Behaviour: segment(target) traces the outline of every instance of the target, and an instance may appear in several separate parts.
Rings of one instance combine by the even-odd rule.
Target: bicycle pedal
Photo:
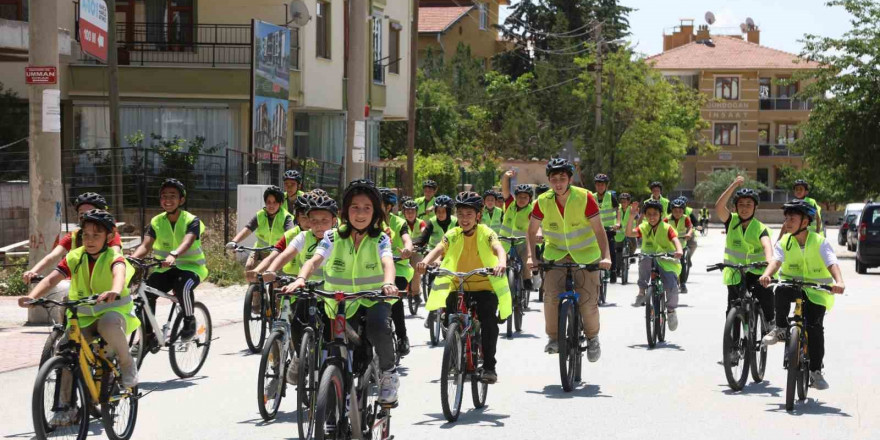
[[[399,405],[399,401],[395,401],[397,402],[389,403],[379,403],[379,406],[384,409],[390,409],[397,408]]]

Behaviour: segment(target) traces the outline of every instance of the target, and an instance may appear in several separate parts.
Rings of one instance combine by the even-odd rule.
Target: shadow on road
[[[483,427],[503,427],[506,425],[501,421],[510,417],[510,415],[502,414],[493,414],[487,413],[487,407],[480,409],[472,409],[461,413],[456,422],[448,422],[442,413],[426,414],[424,415],[430,418],[413,424],[418,425],[438,426],[442,429],[451,429],[457,426],[477,425]]]
[[[261,353],[253,353],[248,349],[242,349],[242,350],[234,352],[221,353],[221,355],[226,356],[230,356],[241,355],[246,357],[249,356],[258,355]]]
[[[666,349],[671,350],[682,351],[686,351],[682,347],[678,345],[673,343],[663,342],[658,342],[654,348],[650,348],[647,344],[639,344],[629,345],[628,348],[635,349],[656,350]]]
[[[552,399],[569,399],[577,397],[613,397],[609,395],[602,394],[600,386],[589,384],[580,384],[570,392],[565,392],[560,385],[547,385],[540,391],[526,391],[526,393],[531,394],[543,395],[547,398]]]
[[[725,388],[721,392],[726,395],[754,395],[765,394],[774,397],[781,397],[782,388],[772,386],[766,381],[759,383],[754,383],[747,385],[740,391],[735,391],[729,388],[728,384],[720,384],[717,386]]]
[[[198,376],[186,379],[179,379],[181,378],[167,380],[162,382],[140,382],[138,385],[141,390],[150,392],[155,391],[164,391],[189,388],[189,387],[197,385],[196,381],[202,380],[207,378],[207,376]]]
[[[822,415],[846,417],[853,417],[839,408],[828,406],[824,403],[813,398],[809,398],[805,401],[796,401],[792,412],[786,412],[784,402],[779,404],[767,404],[772,407],[765,410],[768,412],[774,412],[787,413],[794,416],[811,415]]]
[[[96,419],[90,421],[88,432],[87,435],[90,436],[100,436],[104,433],[103,428],[100,421]],[[32,431],[28,432],[19,433],[4,435],[3,438],[16,439],[26,439],[33,440],[37,439],[35,432]]]
[[[296,410],[289,412],[278,411],[274,419],[266,421],[261,417],[239,421],[238,424],[250,424],[259,427],[272,425],[276,423],[297,423],[297,419]]]
[[[504,333],[498,336],[503,336],[503,338],[508,340],[523,339],[540,339],[540,337],[533,334],[527,333],[518,332],[514,332],[513,338],[508,338],[506,337],[506,333]]]

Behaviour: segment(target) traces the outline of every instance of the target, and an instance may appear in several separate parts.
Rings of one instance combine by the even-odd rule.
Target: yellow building
[[[419,7],[418,44],[419,60],[423,60],[429,48],[435,53],[442,53],[447,61],[455,55],[459,42],[471,47],[472,57],[483,61],[488,69],[492,57],[496,54],[507,50],[506,45],[499,37],[497,29],[500,5],[509,5],[509,0],[422,0]]]
[[[785,85],[779,84],[779,80],[789,79],[798,71],[817,68],[818,64],[800,58],[796,55],[760,45],[760,29],[756,26],[745,26],[743,34],[727,35],[710,35],[708,26],[701,26],[694,32],[693,20],[683,20],[673,33],[664,35],[664,52],[648,58],[648,62],[669,79],[674,79],[700,90],[711,98],[702,111],[703,118],[710,122],[710,127],[702,132],[705,138],[718,147],[718,151],[709,155],[699,156],[690,152],[683,165],[682,179],[675,192],[691,196],[694,186],[714,170],[737,167],[747,170],[750,176],[764,183],[770,188],[775,188],[779,168],[784,165],[803,166],[803,159],[792,152],[786,146],[798,137],[798,125],[808,119],[812,106],[812,102],[793,98],[801,87],[800,83]],[[763,195],[767,202],[784,202],[788,196],[786,190],[773,190]]]

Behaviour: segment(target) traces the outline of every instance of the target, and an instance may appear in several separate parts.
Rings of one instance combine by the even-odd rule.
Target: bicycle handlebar
[[[538,264],[539,267],[545,270],[556,268],[568,268],[586,270],[592,272],[596,271],[601,269],[598,264],[590,264],[568,263],[559,263],[552,261],[547,262]]]
[[[68,308],[76,307],[82,305],[96,305],[99,295],[94,295],[87,298],[77,300],[59,301],[46,298],[39,298],[28,302],[26,304],[45,307],[48,305],[53,305]]]
[[[493,272],[493,268],[480,268],[472,270],[468,272],[456,272],[450,271],[446,269],[440,268],[431,268],[427,271],[438,276],[450,276],[456,278],[460,280],[464,280],[472,276],[478,275],[487,276],[491,275]]]
[[[777,280],[770,283],[770,286],[779,287],[791,287],[803,290],[803,288],[812,288],[825,291],[831,293],[832,286],[829,285],[795,280]]]
[[[769,264],[766,262],[756,262],[745,265],[737,264],[719,263],[712,265],[707,266],[707,272],[710,272],[727,268],[738,270],[746,270],[756,268],[762,268],[767,266]]]
[[[32,284],[36,284],[43,280],[46,277],[42,275],[36,275],[30,279],[29,283]]]
[[[238,245],[236,245],[232,250],[236,252],[263,252],[271,250],[275,248],[273,245],[262,247],[249,247]]]
[[[126,258],[130,264],[140,269],[146,269],[159,266],[165,261],[154,257],[148,257],[141,259],[130,256]]]
[[[677,260],[679,259],[672,253],[660,253],[648,254],[642,253],[638,253],[633,255],[633,257],[648,258],[656,259],[657,258],[664,259],[662,258]]]
[[[506,237],[498,236],[498,239],[501,241],[507,242],[511,244],[517,244],[518,242],[525,241],[527,237]]]

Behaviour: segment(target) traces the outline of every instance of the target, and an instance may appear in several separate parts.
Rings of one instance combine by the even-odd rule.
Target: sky
[[[681,18],[693,18],[695,26],[705,24],[704,16],[707,11],[712,11],[716,18],[715,24],[710,27],[710,35],[715,29],[720,34],[731,34],[739,31],[739,24],[751,17],[761,30],[760,40],[762,45],[798,54],[804,46],[798,41],[807,33],[838,37],[850,28],[849,15],[840,7],[829,8],[825,6],[826,0],[636,0],[621,0],[621,4],[637,9],[629,15],[632,36],[628,37],[637,52],[652,55],[662,52],[662,37],[664,30],[671,33],[671,28],[679,24]],[[505,6],[500,13],[501,23],[507,15]]]

